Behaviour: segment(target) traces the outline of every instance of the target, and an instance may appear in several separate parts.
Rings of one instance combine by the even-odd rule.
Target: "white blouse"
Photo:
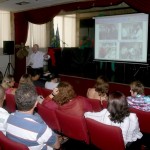
[[[136,115],[137,114],[131,113],[130,114],[130,115],[124,119],[124,122],[120,123],[115,123],[110,120],[109,116],[110,114],[107,109],[103,109],[102,111],[98,112],[87,112],[84,114],[85,118],[90,118],[102,123],[109,125],[111,125],[116,126],[121,128],[122,132],[125,145],[129,142],[131,142],[136,141],[136,140],[141,138],[142,137],[142,133],[140,131],[138,119]]]

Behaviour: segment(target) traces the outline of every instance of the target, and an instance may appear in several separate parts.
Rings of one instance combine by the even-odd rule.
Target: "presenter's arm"
[[[50,56],[48,54],[44,54],[43,58],[44,56],[44,60],[46,60],[50,59]]]

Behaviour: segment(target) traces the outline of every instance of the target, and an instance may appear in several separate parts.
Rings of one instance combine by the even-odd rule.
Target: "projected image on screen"
[[[115,16],[101,17],[96,17],[95,20],[95,60],[104,61],[121,61],[126,62],[124,61],[131,62],[139,62],[143,63],[147,62],[147,50],[148,30],[148,15],[146,14],[140,13],[137,14],[119,15]]]

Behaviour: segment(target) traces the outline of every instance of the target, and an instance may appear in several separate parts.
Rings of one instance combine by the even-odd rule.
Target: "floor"
[[[92,145],[89,145],[81,141],[77,141],[72,139],[69,139],[68,141],[62,144],[61,149],[62,150],[99,150],[97,148]]]

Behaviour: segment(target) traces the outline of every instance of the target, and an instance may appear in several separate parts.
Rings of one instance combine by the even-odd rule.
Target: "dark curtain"
[[[16,13],[14,14],[15,18],[15,43],[17,44],[21,44],[21,42],[25,43],[27,38],[28,26],[28,22],[31,22],[37,24],[42,24],[52,20],[61,10],[68,11],[80,10],[84,9],[88,9],[94,7],[104,7],[108,6],[117,5],[123,2],[124,2],[130,6],[135,9],[139,12],[148,13],[150,13],[150,1],[146,0],[103,0],[90,0],[92,1],[77,2],[69,4],[65,4],[56,6],[54,6],[43,8],[27,11],[22,12],[20,13]],[[15,59],[15,78],[17,82],[20,79],[21,75],[25,73],[26,67],[26,60],[25,58],[20,60],[16,56]],[[17,51],[18,50],[16,50],[15,55]]]

